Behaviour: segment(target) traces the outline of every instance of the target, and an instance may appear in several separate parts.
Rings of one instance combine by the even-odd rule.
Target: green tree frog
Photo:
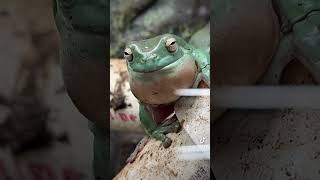
[[[167,133],[178,132],[181,126],[174,113],[174,104],[180,97],[175,94],[176,90],[188,88],[197,88],[202,84],[210,86],[210,58],[209,54],[206,50],[194,47],[178,36],[171,34],[164,34],[150,39],[128,43],[124,51],[124,57],[127,62],[127,66],[129,77],[129,82],[131,90],[134,95],[139,101],[140,106],[139,111],[140,120],[147,134],[151,137],[161,141],[163,146],[167,149],[171,144],[173,140],[166,136]]]

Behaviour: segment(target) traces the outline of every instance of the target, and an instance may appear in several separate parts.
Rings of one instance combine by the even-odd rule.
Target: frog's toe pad
[[[180,123],[178,120],[174,126],[175,130],[174,132],[177,133],[181,131],[182,127],[181,123]]]
[[[170,147],[171,143],[172,145],[172,140],[170,138],[166,137],[164,141],[162,143],[163,147],[166,148]]]

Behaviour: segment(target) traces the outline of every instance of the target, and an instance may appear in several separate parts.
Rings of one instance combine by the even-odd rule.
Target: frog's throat
[[[144,103],[156,105],[157,104],[165,104],[174,102],[180,97],[175,94],[175,90],[178,89],[190,88],[195,82],[195,80],[198,74],[197,65],[195,59],[191,54],[187,54],[184,58],[178,59],[178,61],[167,66],[155,72],[151,73],[147,73],[129,72],[129,80],[130,88],[135,97]]]

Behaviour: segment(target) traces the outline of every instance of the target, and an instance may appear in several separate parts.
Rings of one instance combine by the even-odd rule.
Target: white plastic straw
[[[320,109],[320,86],[244,86],[242,87],[229,87],[213,88],[213,106],[217,107],[232,108],[238,108],[261,109],[267,109],[290,108],[301,108]]]
[[[177,157],[182,160],[209,160],[210,158],[210,145],[193,145],[191,146],[183,146],[179,147],[176,149]]]
[[[210,96],[210,89],[179,89],[176,91],[176,95],[181,96]]]

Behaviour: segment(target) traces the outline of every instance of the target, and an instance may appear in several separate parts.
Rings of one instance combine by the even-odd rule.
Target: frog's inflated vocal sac
[[[129,82],[131,90],[140,103],[139,114],[141,122],[147,134],[155,139],[160,140],[165,148],[169,147],[173,141],[165,135],[171,132],[178,132],[181,126],[174,113],[174,103],[180,98],[175,93],[176,89],[187,88],[197,88],[202,83],[210,87],[210,59],[209,55],[205,50],[196,48],[186,42],[180,37],[170,34],[165,34],[147,40],[130,42],[124,52],[124,56],[127,62],[129,77]]]

